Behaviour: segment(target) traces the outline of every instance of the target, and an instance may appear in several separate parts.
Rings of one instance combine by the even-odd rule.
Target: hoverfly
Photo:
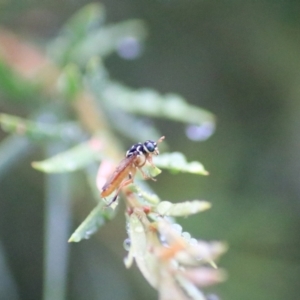
[[[133,145],[126,153],[126,157],[121,161],[111,176],[104,185],[101,190],[101,197],[104,198],[110,195],[116,190],[116,193],[111,202],[106,206],[109,206],[116,200],[121,189],[127,185],[133,182],[134,177],[137,169],[139,169],[144,179],[151,179],[155,181],[155,179],[146,175],[142,169],[142,167],[146,164],[147,160],[154,168],[155,166],[152,161],[152,155],[159,155],[157,144],[163,141],[165,137],[163,136],[156,142],[151,140],[147,140],[146,142]]]

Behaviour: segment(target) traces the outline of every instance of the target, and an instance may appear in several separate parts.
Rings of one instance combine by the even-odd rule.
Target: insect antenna
[[[157,143],[161,143],[165,138],[165,136],[160,137],[157,141]]]

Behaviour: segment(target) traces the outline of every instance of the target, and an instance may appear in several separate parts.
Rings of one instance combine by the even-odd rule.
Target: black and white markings
[[[147,140],[146,142],[142,143],[138,143],[132,146],[126,153],[126,157],[128,158],[136,154],[139,156],[143,155],[147,155],[149,153],[153,153],[158,154],[157,143],[151,140]]]

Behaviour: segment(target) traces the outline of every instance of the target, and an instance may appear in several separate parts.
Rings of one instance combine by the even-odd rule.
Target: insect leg
[[[139,169],[142,175],[145,180],[152,179],[150,180],[156,181],[156,179],[150,176],[147,176],[144,171],[143,171],[141,167],[139,167]]]
[[[150,154],[147,158],[147,160],[153,168],[157,168],[156,167],[153,162],[152,160],[152,156]]]

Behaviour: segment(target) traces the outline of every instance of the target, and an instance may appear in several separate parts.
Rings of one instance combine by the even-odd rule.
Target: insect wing
[[[108,186],[114,183],[115,179],[119,176],[121,176],[121,172],[122,174],[126,169],[128,167],[132,164],[135,159],[137,155],[133,155],[129,157],[126,157],[120,162],[118,166],[112,174],[108,179],[104,186],[103,185],[102,191],[106,190]]]

